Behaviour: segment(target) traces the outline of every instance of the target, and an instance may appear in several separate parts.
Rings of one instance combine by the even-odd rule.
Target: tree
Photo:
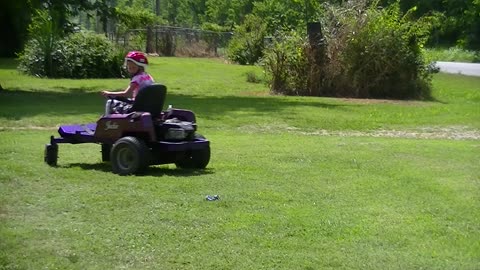
[[[34,8],[29,3],[27,0],[19,0],[17,1],[0,1],[0,35],[3,37],[0,43],[0,57],[10,57],[15,56],[15,53],[21,50],[27,37],[27,27],[30,21],[31,15]]]
[[[433,12],[438,12],[443,14],[444,18],[441,24],[434,30],[430,39],[430,45],[438,46],[439,45],[459,45],[467,48],[476,49],[480,49],[480,0],[432,0],[428,1],[412,0],[400,0],[399,3],[402,11],[405,12],[413,8],[417,9],[414,15],[418,18]],[[385,6],[392,4],[399,0],[382,0],[381,3]]]
[[[92,10],[96,8],[95,3],[103,0],[96,0],[92,1],[88,0],[18,0],[16,1],[0,1],[0,35],[9,38],[4,38],[0,44],[0,56],[12,56],[21,51],[28,37],[28,33],[27,29],[36,10],[42,9],[48,11],[49,15],[58,27],[60,34],[65,34],[71,32],[73,28],[70,18],[82,10]]]
[[[253,13],[264,19],[267,25],[268,32],[272,34],[276,31],[281,30],[288,30],[292,29],[305,31],[307,22],[314,20],[318,20],[320,16],[320,10],[319,1],[311,0],[266,0],[262,1],[255,1]]]

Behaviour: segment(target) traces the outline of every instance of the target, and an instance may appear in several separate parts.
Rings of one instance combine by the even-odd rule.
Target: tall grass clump
[[[29,28],[30,39],[26,45],[25,49],[19,56],[19,70],[27,74],[40,77],[63,78],[109,78],[122,77],[124,72],[121,68],[124,60],[125,51],[118,48],[103,36],[92,33],[73,33],[61,35],[54,22],[46,11],[39,11],[33,20]]]
[[[294,31],[290,31],[286,32],[279,32],[270,46],[266,50],[265,56],[262,59],[260,64],[264,67],[270,86],[272,92],[288,95],[309,95],[308,80],[308,75],[309,65],[307,53],[308,46],[306,42],[306,39]]]
[[[266,72],[270,74],[271,91],[275,93],[286,94],[367,98],[419,99],[428,99],[430,95],[431,72],[429,66],[424,59],[421,48],[426,41],[433,20],[429,17],[414,21],[410,19],[411,12],[401,15],[399,5],[395,4],[385,9],[378,8],[376,3],[369,5],[362,1],[354,3],[350,1],[342,6],[324,5],[324,13],[321,21],[323,36],[319,44],[314,44],[301,37],[296,37],[295,45],[291,46],[291,35],[286,35],[276,39],[272,47],[266,51],[263,63]],[[306,63],[306,67],[298,63]]]

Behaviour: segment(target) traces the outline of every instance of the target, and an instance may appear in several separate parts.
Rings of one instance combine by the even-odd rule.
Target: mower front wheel
[[[150,158],[150,149],[146,145],[144,141],[135,137],[128,136],[118,139],[112,147],[110,154],[110,160],[112,165],[112,169],[114,173],[121,175],[125,175],[141,173],[149,166]]]
[[[178,168],[191,169],[204,169],[208,165],[210,158],[211,153],[210,152],[210,148],[208,145],[208,147],[201,149],[192,150],[186,153],[184,157],[180,160],[178,160],[175,164]],[[195,134],[195,139],[201,139],[205,140],[205,137],[199,134]]]
[[[54,167],[57,166],[58,154],[58,146],[59,145],[51,143],[53,144],[48,144],[45,146],[44,157],[44,161],[49,165]]]
[[[106,162],[110,161],[110,155],[112,147],[112,145],[111,144],[103,143],[101,145],[101,152],[102,162]]]

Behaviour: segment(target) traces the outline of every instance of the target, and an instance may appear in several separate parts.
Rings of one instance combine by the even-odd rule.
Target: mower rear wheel
[[[135,137],[127,136],[120,139],[116,141],[111,150],[110,155],[110,160],[112,165],[112,169],[114,173],[121,175],[126,175],[140,173],[144,171],[149,165],[150,159],[150,149],[146,145],[144,141]]]
[[[192,150],[186,153],[184,157],[180,160],[176,162],[175,163],[176,166],[180,168],[191,169],[203,169],[208,165],[210,158],[210,148],[209,146],[207,147],[202,149]],[[205,139],[205,137],[199,134],[195,134],[195,139]]]

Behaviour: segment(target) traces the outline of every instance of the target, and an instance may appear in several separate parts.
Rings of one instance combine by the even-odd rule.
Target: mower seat
[[[134,102],[129,112],[148,112],[153,116],[151,117],[156,117],[160,115],[162,111],[164,104],[167,90],[166,86],[159,84],[154,84],[144,88],[140,90],[136,97]]]

